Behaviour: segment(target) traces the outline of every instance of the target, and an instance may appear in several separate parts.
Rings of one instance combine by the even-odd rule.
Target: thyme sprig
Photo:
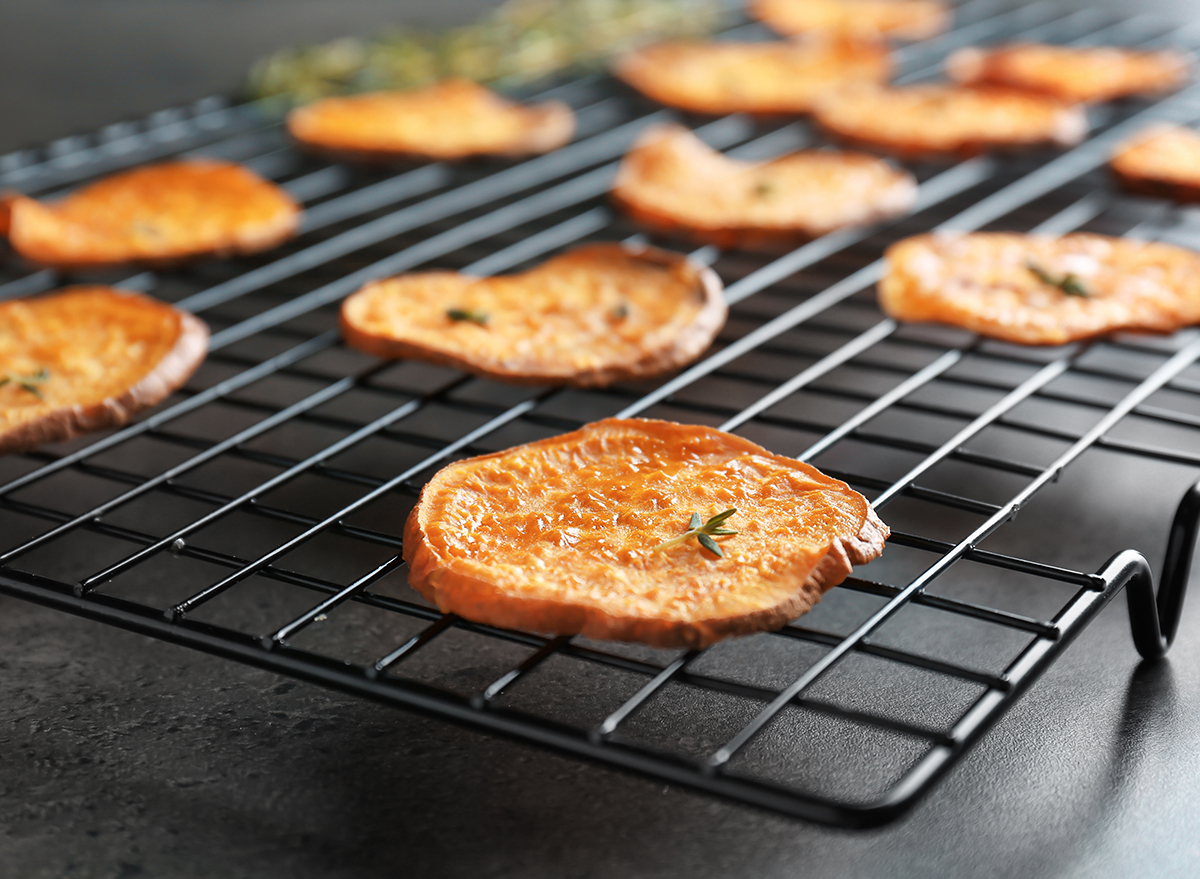
[[[772,181],[766,180],[758,180],[752,188],[752,193],[756,198],[765,199],[773,197],[777,194],[778,190],[776,186]]]
[[[335,94],[393,89],[410,89],[455,76],[510,86],[528,82],[569,69],[601,68],[608,57],[657,40],[705,37],[732,21],[736,11],[724,0],[507,0],[473,23],[449,29],[392,29],[367,39],[343,38],[319,45],[282,49],[258,61],[250,72],[248,86],[253,97],[281,96],[299,104]]]
[[[738,531],[722,527],[727,520],[738,512],[733,507],[715,515],[702,524],[700,514],[692,513],[687,532],[653,547],[651,551],[664,551],[684,543],[694,536],[701,546],[718,557],[725,558],[725,553],[712,537],[717,536],[737,535]]]
[[[40,400],[44,397],[38,385],[44,383],[49,377],[49,372],[45,367],[41,367],[34,373],[25,375],[10,373],[0,378],[0,388],[12,382]]]
[[[489,318],[488,314],[482,311],[456,308],[450,308],[446,310],[446,314],[449,319],[456,322],[467,321],[482,326],[486,326]]]
[[[1067,295],[1089,298],[1091,294],[1080,277],[1073,273],[1067,272],[1060,276],[1054,275],[1032,261],[1028,261],[1026,265],[1028,270],[1044,283],[1057,288]]]

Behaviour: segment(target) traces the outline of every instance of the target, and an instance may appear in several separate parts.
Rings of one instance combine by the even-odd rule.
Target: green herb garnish
[[[532,81],[568,69],[601,69],[608,57],[657,40],[705,37],[734,19],[734,7],[720,0],[506,0],[474,23],[447,29],[392,29],[367,39],[343,38],[319,45],[282,49],[258,61],[250,72],[248,86],[253,97],[281,96],[298,104],[331,95],[387,89],[410,89],[454,76],[509,86]]]
[[[446,314],[449,319],[456,322],[465,321],[473,323],[482,326],[486,326],[489,318],[488,314],[484,312],[468,309],[450,308],[446,310]]]
[[[622,301],[612,308],[609,313],[612,319],[618,321],[624,320],[629,316],[630,310],[628,304]]]
[[[720,527],[738,510],[731,508],[715,515],[702,524],[699,513],[693,513],[689,523],[688,530],[684,534],[653,547],[651,551],[663,551],[682,544],[694,536],[701,546],[718,557],[724,557],[723,551],[713,538],[715,536],[724,536],[738,534],[736,530]]]
[[[0,378],[0,387],[12,383],[41,400],[43,396],[38,385],[45,382],[49,377],[49,371],[43,367],[31,374],[25,375],[10,373]]]
[[[130,229],[131,233],[138,236],[154,238],[159,238],[163,237],[163,229],[158,225],[154,223],[145,221],[134,221],[131,225]]]
[[[776,194],[777,190],[776,186],[770,181],[760,180],[753,187],[752,192],[755,197],[762,198],[767,198]]]
[[[1044,283],[1057,288],[1067,295],[1076,296],[1087,298],[1091,295],[1083,281],[1078,275],[1069,272],[1057,277],[1031,261],[1026,263],[1026,268],[1040,280]]]

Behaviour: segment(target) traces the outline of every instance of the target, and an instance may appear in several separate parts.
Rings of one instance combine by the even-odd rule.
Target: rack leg
[[[1135,551],[1129,550],[1116,554],[1099,573],[1110,583],[1125,583],[1133,640],[1138,651],[1144,658],[1152,660],[1165,656],[1175,637],[1181,616],[1192,560],[1200,530],[1200,483],[1196,483],[1181,499],[1169,533],[1165,562],[1159,587],[1155,595],[1153,574],[1145,558]]]

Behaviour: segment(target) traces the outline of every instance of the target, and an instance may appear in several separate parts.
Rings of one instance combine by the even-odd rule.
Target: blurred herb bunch
[[[370,39],[344,38],[320,45],[281,50],[256,62],[249,75],[248,90],[255,98],[280,97],[299,104],[330,95],[379,90],[412,88],[448,77],[463,77],[477,81],[516,85],[565,70],[597,67],[612,55],[656,39],[705,36],[720,28],[730,15],[731,5],[727,0],[509,0],[473,24],[440,31],[397,29]]]

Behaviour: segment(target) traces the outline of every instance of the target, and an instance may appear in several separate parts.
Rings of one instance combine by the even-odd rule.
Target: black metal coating
[[[1149,565],[1140,554],[1130,551],[1119,552],[1105,567],[1105,577],[1115,582],[1125,581],[1133,637],[1139,653],[1148,660],[1164,657],[1175,637],[1180,619],[1194,552],[1200,527],[1200,482],[1191,488],[1182,498],[1173,521],[1168,540],[1165,563],[1156,595],[1153,574]]]
[[[641,236],[603,202],[621,153],[652,123],[682,118],[712,145],[741,158],[764,158],[822,140],[807,123],[680,117],[595,74],[541,90],[575,106],[580,134],[570,147],[516,164],[441,164],[374,172],[321,162],[290,147],[270,102],[232,106],[215,99],[0,159],[0,186],[48,196],[108,172],[169,156],[203,154],[243,161],[306,202],[301,237],[271,255],[114,279],[199,313],[213,328],[208,361],[183,391],[129,427],[0,460],[0,591],[91,619],[391,704],[794,816],[849,827],[879,826],[903,813],[980,738],[1124,587],[1137,651],[1161,658],[1175,636],[1200,524],[1200,482],[1174,510],[1159,591],[1144,555],[1127,549],[1090,574],[1051,550],[1027,556],[1006,549],[1013,522],[1085,456],[1110,455],[1118,470],[1154,464],[1200,469],[1200,335],[1191,329],[1163,339],[1124,335],[1047,350],[1000,344],[958,330],[902,326],[880,314],[871,295],[886,244],[927,229],[1013,229],[1058,234],[1080,229],[1200,246],[1200,221],[1186,208],[1117,194],[1100,171],[1114,145],[1151,121],[1200,122],[1200,90],[1093,109],[1090,139],[1059,155],[1000,156],[917,166],[919,201],[907,219],[833,233],[774,258],[696,249],[724,278],[732,319],[712,350],[674,377],[592,391],[514,389],[443,369],[376,361],[340,346],[335,305],[365,281],[434,263],[484,275],[523,267],[576,242]],[[785,629],[689,653],[500,630],[439,613],[403,583],[401,524],[423,483],[443,462],[574,428],[597,417],[641,414],[714,424],[815,464],[866,493],[894,530],[886,553]],[[1150,18],[1112,19],[1094,10],[976,0],[960,5],[954,31],[896,51],[899,81],[930,79],[953,48],[1017,38],[1058,42],[1195,45],[1200,27],[1174,31]],[[0,265],[0,299],[31,295],[73,279]],[[764,29],[746,22],[729,35],[763,39]]]

